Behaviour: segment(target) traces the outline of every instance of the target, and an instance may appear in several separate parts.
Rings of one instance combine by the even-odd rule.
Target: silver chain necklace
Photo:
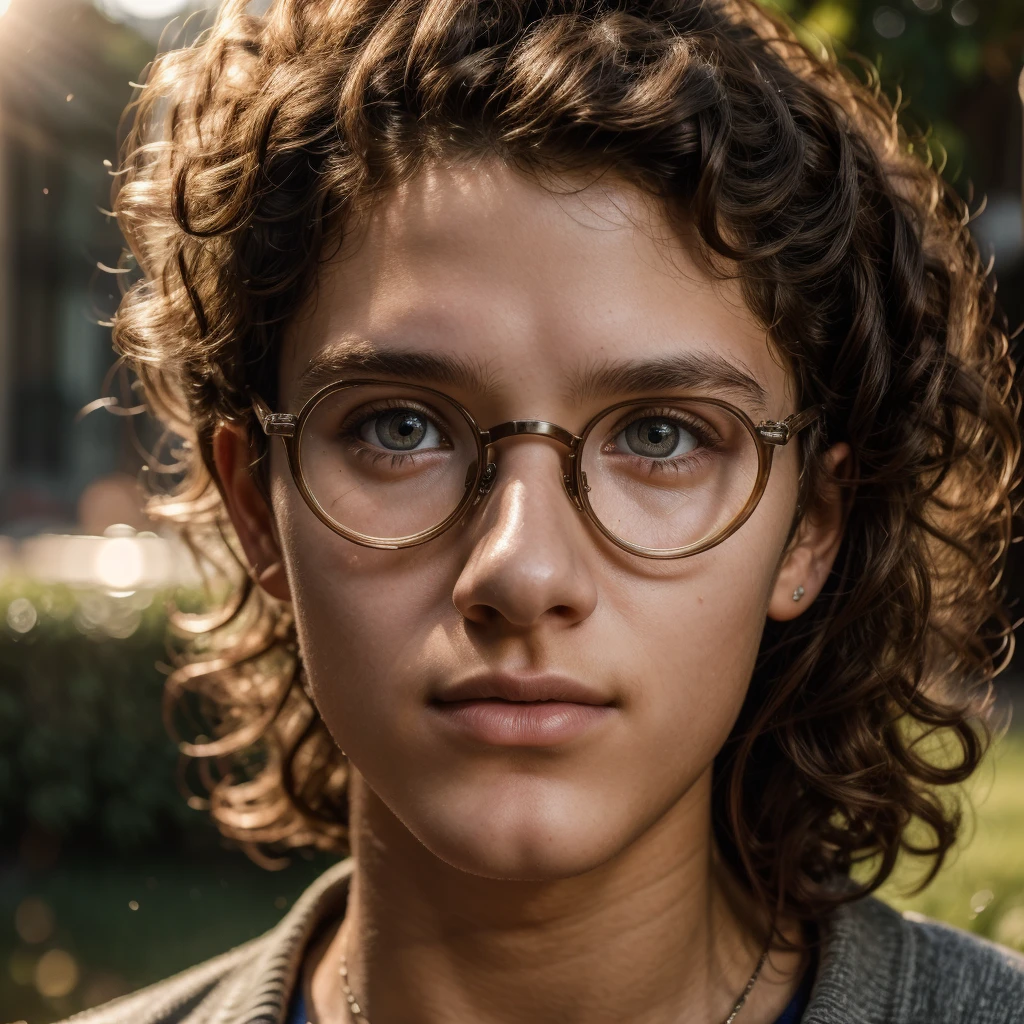
[[[347,1003],[350,1019],[360,1018],[363,1024],[370,1024],[369,1020],[364,1012],[360,1003],[350,987],[348,978],[349,974],[346,954],[342,953],[340,957],[339,973],[343,992]],[[754,969],[731,1011],[721,1024],[732,1024],[742,1009],[759,976],[768,956],[770,944],[770,939],[760,956]]]

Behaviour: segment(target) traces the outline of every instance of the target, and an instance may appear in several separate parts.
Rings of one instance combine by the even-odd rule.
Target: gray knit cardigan
[[[866,898],[837,910],[824,922],[819,966],[810,1001],[800,1024],[1024,1024],[1024,957],[959,930],[914,915],[898,913],[876,899]],[[353,862],[349,858],[330,868],[307,889],[280,923],[263,936],[173,977],[70,1018],[76,1024],[282,1024],[307,943],[320,921],[343,912]]]

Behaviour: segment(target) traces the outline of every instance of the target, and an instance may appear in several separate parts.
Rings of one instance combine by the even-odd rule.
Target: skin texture
[[[239,433],[225,425],[215,437],[215,459],[230,514],[261,586],[294,604],[299,639],[316,705],[353,767],[354,891],[345,920],[309,956],[305,980],[311,1020],[346,1021],[337,973],[338,956],[348,948],[352,984],[374,1024],[474,1021],[715,1022],[726,1017],[764,945],[764,925],[716,862],[709,816],[711,768],[744,700],[766,617],[793,618],[811,603],[825,581],[842,534],[839,493],[825,492],[787,548],[796,502],[799,459],[795,444],[778,450],[767,490],[750,520],[727,541],[695,557],[659,562],[625,553],[603,539],[567,499],[560,482],[565,450],[547,439],[529,436],[501,441],[495,485],[467,522],[422,546],[402,551],[366,550],[332,533],[313,516],[294,487],[280,443],[271,445],[271,510],[251,483]],[[344,250],[324,268],[316,300],[292,326],[282,350],[280,411],[297,412],[296,383],[315,355],[348,350],[447,354],[469,362],[484,384],[437,382],[484,426],[515,418],[545,418],[578,432],[594,413],[629,394],[579,395],[586,372],[614,363],[685,354],[721,357],[756,378],[767,394],[764,410],[746,409],[755,421],[798,412],[791,379],[731,282],[712,282],[658,207],[631,187],[607,177],[573,194],[555,194],[498,163],[429,168],[387,196],[350,228]],[[552,671],[585,682],[615,706],[600,726],[563,745],[541,749],[453,742],[427,712],[432,693],[484,670],[527,676]],[[787,1003],[803,965],[798,954],[775,954],[738,1020],[770,1023]],[[827,457],[840,474],[848,453],[840,444]]]

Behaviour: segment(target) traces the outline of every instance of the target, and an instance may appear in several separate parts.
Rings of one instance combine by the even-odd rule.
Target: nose
[[[584,521],[567,497],[562,485],[562,454],[553,442],[532,437],[505,440],[497,456],[497,476],[471,531],[474,544],[455,586],[452,600],[465,619],[480,625],[504,625],[523,630],[547,622],[553,625],[573,625],[586,619],[596,607],[597,588],[586,549],[588,541]]]

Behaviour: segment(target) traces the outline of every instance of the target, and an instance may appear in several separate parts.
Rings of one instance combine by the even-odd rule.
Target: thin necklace
[[[339,973],[343,992],[348,1005],[349,1014],[352,1019],[358,1017],[366,1024],[370,1023],[359,1001],[353,992],[349,984],[349,975],[346,954],[342,953],[340,957]],[[759,958],[756,965],[743,990],[723,1024],[732,1024],[744,1006],[750,993],[754,987],[768,956],[770,945],[770,937]]]

